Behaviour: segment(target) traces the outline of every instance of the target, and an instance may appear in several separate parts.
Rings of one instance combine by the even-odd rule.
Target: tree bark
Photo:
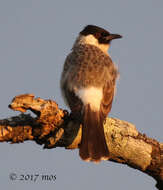
[[[50,100],[44,100],[40,98],[34,98],[34,95],[30,94],[23,94],[15,97],[9,106],[12,110],[24,112],[30,110],[37,115],[33,117],[29,114],[21,114],[17,116],[6,119],[0,120],[0,142],[6,142],[18,143],[23,142],[26,140],[31,140],[36,142],[37,144],[44,145],[44,148],[66,147],[64,148],[68,149],[73,149],[78,148],[81,140],[82,126],[76,121],[72,120],[69,114],[66,110],[59,109],[58,105],[54,101]],[[157,183],[156,186],[157,189],[162,190],[163,188],[163,143],[160,143],[156,140],[148,137],[144,134],[142,134],[136,130],[136,127],[132,124],[126,121],[121,120],[116,118],[107,118],[106,122],[104,125],[104,129],[106,140],[110,154],[109,161],[125,164],[132,168],[137,169],[149,175],[155,179]]]

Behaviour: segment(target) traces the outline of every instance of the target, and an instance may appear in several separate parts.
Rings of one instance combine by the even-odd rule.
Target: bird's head
[[[93,25],[88,25],[80,32],[76,42],[78,43],[82,43],[94,45],[101,49],[103,52],[107,53],[108,50],[110,45],[110,42],[114,39],[122,38],[122,36],[118,34],[112,34],[107,31],[104,29],[100,27]]]

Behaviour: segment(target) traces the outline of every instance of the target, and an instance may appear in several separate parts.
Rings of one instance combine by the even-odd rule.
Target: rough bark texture
[[[28,114],[21,114],[17,116],[11,118],[5,119],[0,120],[0,141],[3,142],[9,141],[7,142],[18,143],[23,142],[26,140],[32,140],[39,144],[43,144],[45,149],[46,148],[64,147],[67,149],[73,149],[77,148],[81,140],[82,126],[70,119],[68,112],[59,108],[55,102],[51,100],[44,100],[40,98],[34,98],[34,95],[30,94],[23,94],[15,97],[12,101],[12,103],[8,106],[12,109],[17,111],[26,112],[26,110],[30,110],[37,115],[34,117]],[[125,164],[131,167],[139,170],[153,177],[157,181],[156,188],[162,190],[163,188],[163,143],[160,143],[157,141],[148,137],[144,134],[139,133],[136,129],[134,125],[128,122],[124,121],[114,118],[107,118],[104,128],[106,140],[109,149],[110,155],[110,160],[118,163]]]

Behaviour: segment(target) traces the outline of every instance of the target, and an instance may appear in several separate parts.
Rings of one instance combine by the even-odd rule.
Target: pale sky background
[[[118,85],[117,94],[112,108],[111,116],[134,123],[139,131],[146,134],[151,137],[163,142],[162,130],[163,106],[163,89],[162,85],[163,77],[163,8],[163,0],[157,0],[83,0],[81,1],[75,0],[0,0],[0,84],[1,88],[0,93],[0,119],[19,114],[8,109],[8,105],[14,96],[23,93],[33,93],[37,96],[48,99],[48,98],[56,100],[60,107],[66,108],[61,97],[59,86],[60,77],[65,57],[69,52],[76,37],[80,30],[87,24],[94,24],[103,27],[108,30],[123,35],[123,39],[114,41],[110,50],[110,54],[114,62],[116,62],[119,68],[121,76]],[[124,189],[129,190],[146,189],[151,190],[155,189],[155,181],[150,177],[138,171],[122,165],[113,163],[106,161],[99,164],[89,163],[83,162],[78,155],[78,150],[70,151],[63,148],[59,148],[48,150],[43,150],[42,147],[32,142],[27,142],[20,144],[0,143],[0,149],[1,153],[0,160],[0,179],[1,189],[23,190],[34,189],[45,190],[43,189],[52,190],[68,189],[75,190],[92,189],[96,190],[103,189],[115,190]],[[46,182],[39,179],[35,182],[27,181],[10,181],[8,175],[14,171],[17,175],[54,174],[57,178],[55,182]]]

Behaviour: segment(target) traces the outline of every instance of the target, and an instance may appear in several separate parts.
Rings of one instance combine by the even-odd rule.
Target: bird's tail
[[[82,133],[82,137],[81,144],[79,148],[79,153],[81,158],[86,161],[91,161],[98,162],[102,160],[108,160],[109,158],[109,153],[105,138],[103,126],[104,117],[100,113],[100,111],[92,111],[90,106],[89,104],[84,106],[83,121]]]

